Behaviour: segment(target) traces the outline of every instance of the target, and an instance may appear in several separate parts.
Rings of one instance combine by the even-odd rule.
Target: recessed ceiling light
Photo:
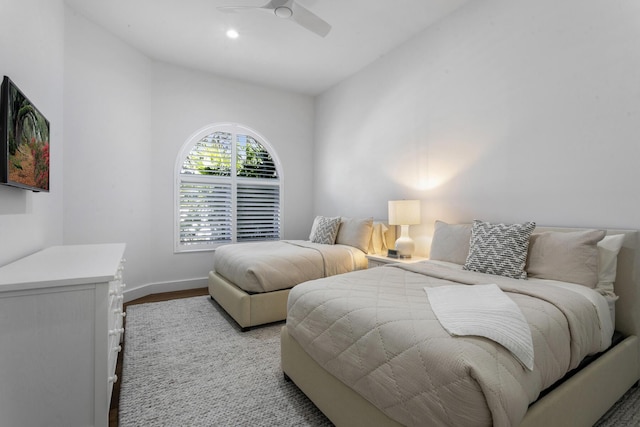
[[[239,37],[239,33],[234,29],[229,29],[226,33],[227,37],[231,39],[236,39]]]

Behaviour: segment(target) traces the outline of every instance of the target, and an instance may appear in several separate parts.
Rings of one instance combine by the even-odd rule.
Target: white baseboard
[[[149,295],[158,293],[178,291],[208,287],[208,277],[203,278],[189,279],[186,280],[162,282],[153,283],[136,287],[131,289],[125,289],[123,293],[125,303]]]

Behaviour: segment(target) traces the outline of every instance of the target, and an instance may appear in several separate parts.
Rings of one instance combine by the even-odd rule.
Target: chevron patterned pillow
[[[311,242],[316,243],[332,245],[335,243],[336,238],[341,222],[341,217],[331,217],[317,216],[314,220],[309,238]]]
[[[525,269],[530,237],[535,227],[535,222],[528,222],[521,224],[492,224],[484,221],[474,220],[472,228],[469,253],[463,268],[467,270],[521,279],[525,279],[527,275]]]

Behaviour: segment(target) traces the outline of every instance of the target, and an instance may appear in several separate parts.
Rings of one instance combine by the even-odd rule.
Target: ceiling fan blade
[[[270,0],[269,2],[263,5],[259,6],[223,6],[217,7],[218,10],[229,13],[234,13],[239,11],[248,10],[265,9],[271,11],[278,7],[282,6],[292,0]]]
[[[291,19],[300,25],[322,37],[325,37],[330,31],[332,26],[309,10],[295,2],[291,3],[293,14],[290,19]]]
[[[286,6],[290,8],[291,8],[290,2],[291,4],[294,0],[271,0],[265,5],[261,7],[263,8],[273,10],[279,7]]]
[[[221,6],[216,8],[222,12],[229,13],[235,13],[239,11],[255,9],[259,9],[262,7],[258,6]]]

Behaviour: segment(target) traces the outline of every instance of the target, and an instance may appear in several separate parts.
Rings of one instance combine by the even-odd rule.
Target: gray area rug
[[[593,427],[635,427],[640,426],[640,387],[633,387],[624,395],[614,405]]]
[[[285,381],[280,366],[280,331],[282,323],[255,328],[243,333],[232,319],[214,302],[207,296],[128,306],[127,313],[123,369],[119,410],[119,426],[332,426],[330,422],[293,383]],[[633,388],[595,425],[599,427],[640,426],[640,388]]]
[[[280,331],[283,323],[256,328],[243,333],[227,314],[207,296],[203,296],[169,301],[128,306],[127,312],[123,368],[119,409],[119,425],[123,427],[180,426],[332,426],[330,422],[292,382],[285,381],[280,366]]]

